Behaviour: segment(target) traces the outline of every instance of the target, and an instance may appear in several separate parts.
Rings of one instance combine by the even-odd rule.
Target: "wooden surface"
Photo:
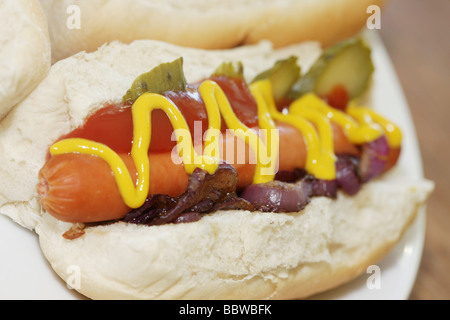
[[[410,298],[414,300],[434,299],[439,300],[450,299],[450,105],[450,0],[390,0],[381,15],[381,34],[407,98],[416,128],[421,150],[425,176],[436,182],[436,188],[427,205],[427,218],[426,237],[423,256],[418,276]]]

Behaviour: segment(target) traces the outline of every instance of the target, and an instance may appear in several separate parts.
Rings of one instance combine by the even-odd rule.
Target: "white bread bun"
[[[230,48],[244,44],[254,44],[264,39],[269,40],[277,47],[309,40],[319,41],[324,45],[329,45],[345,38],[355,35],[365,24],[368,18],[367,9],[370,5],[382,6],[386,0],[272,0],[268,1],[254,0],[230,0],[226,1],[216,0],[190,0],[186,1],[168,0],[42,0],[41,2],[48,18],[50,34],[52,42],[53,60],[57,61],[80,51],[93,51],[106,42],[117,40],[126,43],[139,39],[149,39],[160,40],[184,46],[209,49],[219,49]]]
[[[46,19],[38,0],[5,0],[0,2],[0,19],[2,22],[0,26],[0,121],[11,109],[11,108],[22,100],[34,89],[45,76],[50,68],[51,56],[51,52],[50,41]]]
[[[259,72],[273,65],[276,60],[295,54],[305,71],[312,64],[321,52],[319,44],[311,42],[274,51],[267,41],[258,45],[220,51],[209,51],[180,47],[155,41],[145,40],[127,45],[115,42],[92,53],[81,53],[56,63],[36,90],[0,123],[0,212],[9,216],[21,225],[36,231],[44,254],[57,274],[70,283],[74,268],[80,272],[81,280],[76,289],[87,297],[101,299],[201,299],[229,299],[301,298],[336,286],[357,276],[370,264],[376,263],[400,238],[433,188],[433,184],[427,180],[410,181],[402,176],[388,175],[367,184],[357,196],[349,197],[340,194],[338,199],[316,198],[301,212],[288,214],[256,213],[241,211],[219,212],[205,216],[198,222],[187,224],[150,227],[119,223],[88,228],[83,236],[74,240],[66,240],[61,235],[73,226],[55,219],[40,208],[36,189],[38,171],[43,166],[47,149],[59,136],[70,131],[81,124],[90,112],[109,102],[118,102],[136,77],[159,64],[183,56],[186,76],[189,83],[207,76],[224,61],[243,61],[246,76],[250,79]]]
[[[207,215],[196,223],[150,227],[122,223],[86,229],[86,234],[75,240],[64,240],[61,235],[71,227],[46,214],[36,229],[43,252],[56,272],[70,285],[73,267],[78,267],[80,277],[78,291],[91,298],[98,299],[285,299],[302,298],[335,287],[352,279],[365,271],[369,265],[376,264],[396,244],[416,215],[418,208],[426,199],[432,187],[426,183],[408,184],[390,179],[367,184],[355,198],[340,194],[338,199],[316,198],[301,212],[289,214],[261,213],[238,211],[225,211]]]

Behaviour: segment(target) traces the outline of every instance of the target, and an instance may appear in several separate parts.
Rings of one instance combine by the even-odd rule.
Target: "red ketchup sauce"
[[[60,138],[60,140],[70,138],[82,138],[98,142],[108,146],[118,153],[130,153],[133,139],[132,105],[122,104],[110,104],[90,115],[83,125],[70,133]],[[248,127],[256,127],[258,124],[256,103],[247,85],[243,79],[222,77],[221,76],[209,78],[218,83],[226,95],[237,117]],[[172,101],[180,110],[186,121],[193,136],[195,122],[200,120],[203,135],[208,126],[208,119],[205,106],[198,92],[199,83],[188,85],[186,91],[169,91],[162,94]],[[151,142],[149,152],[154,153],[170,152],[177,142],[171,140],[173,128],[167,115],[161,110],[154,110],[151,115],[152,131]],[[222,120],[222,130],[227,129]]]

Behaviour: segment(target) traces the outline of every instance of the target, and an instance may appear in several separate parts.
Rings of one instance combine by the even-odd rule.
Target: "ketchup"
[[[98,142],[107,145],[117,153],[130,153],[133,139],[133,125],[131,108],[130,104],[110,104],[92,114],[82,126],[65,135],[60,139],[75,138],[82,138]],[[218,83],[226,95],[236,116],[248,127],[256,127],[258,123],[256,103],[244,79],[216,76],[209,79]],[[199,83],[188,85],[185,91],[172,91],[164,92],[163,95],[170,100],[179,108],[187,123],[193,136],[196,121],[201,122],[202,136],[208,127],[208,119],[205,106],[198,92]],[[162,110],[155,110],[152,114],[152,132],[149,152],[156,153],[170,152],[176,145],[177,141],[171,141],[173,128],[167,115]],[[227,128],[222,120],[222,130]]]
[[[349,101],[349,95],[347,89],[342,85],[337,84],[339,85],[334,86],[330,93],[328,94],[324,97],[328,104],[333,107],[337,109],[345,112],[347,106]]]

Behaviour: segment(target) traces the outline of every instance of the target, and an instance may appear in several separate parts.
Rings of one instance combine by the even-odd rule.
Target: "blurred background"
[[[436,188],[427,205],[427,216],[426,237],[421,265],[410,299],[415,300],[434,299],[439,300],[450,299],[450,105],[450,0],[390,0],[381,15],[381,35],[395,68],[411,110],[421,150],[425,176],[435,182]]]

